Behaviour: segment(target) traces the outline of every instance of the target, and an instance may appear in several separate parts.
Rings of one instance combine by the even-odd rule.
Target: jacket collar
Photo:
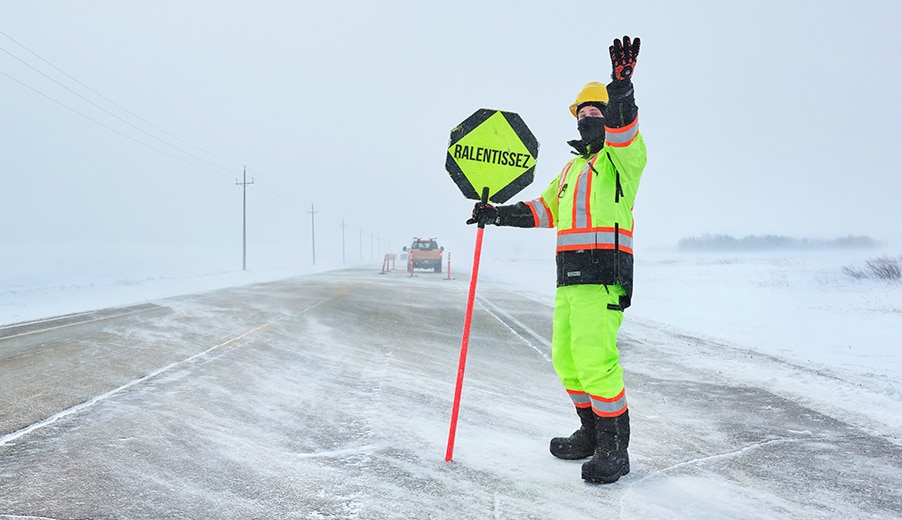
[[[566,141],[576,151],[570,152],[586,158],[596,153],[602,149],[604,144],[603,141],[596,143],[585,143],[580,139]]]

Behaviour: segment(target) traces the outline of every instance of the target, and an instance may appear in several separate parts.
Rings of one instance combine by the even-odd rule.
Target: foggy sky
[[[612,39],[626,34],[643,38],[634,82],[649,158],[635,206],[637,248],[672,245],[681,238],[705,233],[768,234],[827,239],[854,233],[888,241],[891,254],[902,248],[895,151],[902,128],[898,57],[902,51],[902,4],[872,0],[854,3],[805,1],[747,3],[689,2],[581,2],[317,2],[109,1],[7,3],[0,31],[0,88],[4,109],[0,154],[5,178],[0,219],[6,262],[38,256],[64,264],[70,258],[142,259],[214,256],[227,268],[241,265],[242,169],[248,167],[248,264],[312,261],[311,204],[315,205],[317,262],[341,262],[343,228],[348,263],[400,249],[413,235],[433,235],[464,258],[472,248],[474,229],[464,225],[471,206],[443,169],[450,130],[480,107],[518,112],[541,143],[535,181],[514,199],[534,199],[571,156],[565,141],[578,136],[568,107],[583,83],[609,79],[607,48]],[[552,254],[553,232],[488,229],[486,251],[502,254]]]

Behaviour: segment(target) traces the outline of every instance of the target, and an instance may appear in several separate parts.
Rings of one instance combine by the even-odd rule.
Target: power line
[[[169,143],[132,123],[124,118],[103,107],[53,78],[47,74],[14,55],[4,48],[0,48],[0,50],[66,90],[111,116],[154,139],[181,152],[194,158],[207,163],[217,168],[221,168],[221,166],[216,164],[173,144]]]
[[[47,99],[121,136],[147,148],[188,165],[223,177],[234,178],[223,166],[166,141],[107,109],[64,84],[4,48],[0,47],[1,51],[69,92],[109,115],[163,144],[199,161],[208,164],[215,169],[190,161],[130,135],[85,113],[5,72],[0,71],[2,75]],[[2,35],[70,80],[132,117],[174,139],[211,156],[236,165],[240,163],[214,153],[180,138],[125,108],[61,69],[0,29]],[[262,196],[290,207],[295,206],[296,203],[280,196],[280,192],[267,189],[263,184],[260,190]]]
[[[219,175],[231,178],[230,175],[195,164],[189,162],[182,158],[150,145],[124,133],[115,128],[100,121],[54,98],[19,80],[0,70],[0,74],[16,82],[38,94],[91,121],[138,144],[146,147],[157,152],[200,169]]]
[[[264,184],[257,187],[261,195],[273,201],[292,207],[296,206],[297,202],[284,197],[282,195],[279,191],[275,191],[270,189]],[[259,177],[256,178],[260,178],[265,181],[267,179]]]
[[[234,165],[242,165],[238,162],[221,156],[185,140],[158,126],[120,105],[61,69],[6,33],[0,30],[0,34],[66,77],[117,108],[149,126],[177,140],[209,155],[225,161]],[[163,141],[157,137],[115,115],[41,71],[5,49],[0,49],[7,54],[59,85],[88,102],[115,117],[158,140]],[[210,164],[221,168],[222,166],[198,157],[171,144],[164,143]]]

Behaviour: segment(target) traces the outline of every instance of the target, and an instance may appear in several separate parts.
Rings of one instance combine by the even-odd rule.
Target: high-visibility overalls
[[[606,127],[605,145],[598,153],[581,155],[571,160],[537,199],[519,203],[502,212],[509,225],[525,227],[557,227],[557,285],[553,321],[552,353],[554,368],[575,405],[580,408],[591,407],[598,416],[616,417],[628,409],[616,339],[625,308],[629,306],[632,293],[633,251],[633,222],[632,209],[646,160],[645,144],[636,119],[619,128]],[[532,215],[532,223],[527,220],[526,206]]]

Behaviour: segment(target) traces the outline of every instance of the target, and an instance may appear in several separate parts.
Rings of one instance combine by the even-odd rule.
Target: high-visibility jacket
[[[611,97],[606,113],[604,146],[596,153],[583,153],[567,163],[558,175],[536,199],[498,208],[498,225],[557,228],[557,286],[583,284],[621,285],[627,294],[621,301],[621,308],[629,307],[632,293],[633,269],[633,208],[641,176],[646,164],[646,150],[643,137],[639,130],[637,112],[630,85],[622,91],[608,87]]]

